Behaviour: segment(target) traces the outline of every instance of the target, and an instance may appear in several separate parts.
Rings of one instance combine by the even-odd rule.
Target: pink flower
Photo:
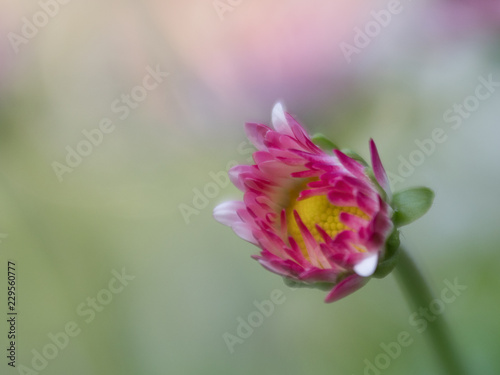
[[[238,236],[262,248],[260,255],[252,256],[265,268],[284,277],[286,282],[330,290],[324,302],[333,302],[353,292],[363,286],[374,273],[378,265],[386,259],[386,243],[394,228],[391,218],[392,210],[386,200],[390,195],[387,176],[381,162],[374,142],[370,140],[370,147],[374,178],[369,176],[371,171],[359,157],[355,159],[336,149],[330,154],[317,147],[303,128],[293,117],[284,111],[280,103],[273,108],[272,119],[274,130],[265,125],[253,123],[245,124],[248,137],[258,150],[253,154],[255,165],[238,165],[229,171],[231,180],[244,194],[243,201],[227,201],[214,209],[215,220],[231,227]]]

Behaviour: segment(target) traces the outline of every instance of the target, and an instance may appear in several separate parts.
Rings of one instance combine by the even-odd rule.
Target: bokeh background
[[[474,93],[482,77],[500,83],[500,6],[494,0],[362,1],[343,0],[161,1],[21,1],[1,0],[0,21],[0,311],[7,311],[7,260],[17,262],[18,319],[17,364],[32,368],[32,358],[52,342],[48,334],[63,331],[68,322],[75,322],[81,330],[38,374],[364,374],[366,360],[373,361],[382,351],[380,344],[394,341],[402,330],[410,333],[413,341],[381,374],[438,374],[435,356],[425,336],[408,323],[411,313],[392,275],[372,282],[355,294],[330,306],[323,303],[324,291],[290,289],[249,257],[258,250],[212,219],[212,208],[220,202],[241,196],[223,177],[229,164],[248,163],[252,151],[243,132],[244,121],[269,122],[272,105],[279,99],[311,132],[322,131],[339,144],[368,156],[368,138],[375,138],[387,170],[396,175],[403,162],[437,128],[442,128],[448,138],[393,188],[425,184],[436,191],[435,207],[423,218],[403,231],[404,241],[438,294],[444,287],[444,280],[457,280],[468,288],[444,311],[468,374],[500,374],[499,300],[500,148],[500,89],[493,85],[490,95],[464,114],[455,130],[443,116]],[[231,353],[223,338],[226,332],[236,336],[238,321],[256,310],[253,302],[268,299],[275,288],[283,292],[285,301]],[[103,308],[100,304],[91,323],[77,310],[91,298],[104,297],[114,271],[124,270],[135,278]],[[66,156],[107,118],[112,130],[90,147],[80,146],[86,156],[73,158],[74,168],[54,171],[67,163]],[[342,46],[354,45],[357,32],[372,27],[368,44],[346,57]],[[377,29],[373,15],[392,6],[399,11]],[[150,70],[162,72],[154,89],[140,89]],[[6,314],[0,328],[1,353],[8,347]],[[0,374],[24,373],[9,367],[3,354]],[[124,104],[124,96],[132,94],[141,101]]]

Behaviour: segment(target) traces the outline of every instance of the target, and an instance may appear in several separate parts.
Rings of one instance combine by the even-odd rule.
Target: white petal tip
[[[274,106],[272,112],[272,123],[275,129],[282,132],[288,133],[289,127],[288,123],[286,119],[284,106],[281,102],[277,102]]]
[[[276,102],[274,106],[272,112],[273,117],[276,115],[281,115],[284,119],[284,114],[285,110],[284,106],[282,102]]]
[[[374,272],[377,266],[378,260],[378,254],[373,254],[364,259],[360,262],[354,266],[354,270],[359,276],[366,277],[371,276]]]
[[[237,214],[237,211],[243,203],[236,201],[229,201],[220,204],[213,209],[213,215],[214,219],[220,223],[225,225],[230,226],[236,222],[240,221],[240,220]]]
[[[284,119],[285,115],[284,117],[285,110],[284,105],[281,103],[283,102],[277,102],[274,106],[272,112],[273,119],[275,117],[279,117]]]
[[[256,244],[257,244],[257,242],[254,236],[253,236],[251,228],[246,224],[242,222],[238,222],[240,223],[235,223],[231,226],[234,232],[241,238],[251,243]]]

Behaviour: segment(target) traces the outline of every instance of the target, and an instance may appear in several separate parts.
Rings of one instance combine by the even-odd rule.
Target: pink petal
[[[316,181],[312,181],[307,184],[308,187],[313,188],[321,188],[326,187],[329,189],[331,189],[331,185],[322,180],[318,180]]]
[[[344,258],[339,261],[339,259],[335,259],[336,257],[340,259],[341,255],[335,252],[335,248],[330,244],[324,243],[320,243],[320,248],[323,253],[328,261],[330,265],[330,268],[340,271],[344,271],[346,269],[345,265],[346,263],[344,260],[350,255],[345,255],[342,257]]]
[[[271,177],[286,178],[290,178],[292,173],[297,170],[297,168],[288,166],[276,160],[271,160],[260,163],[258,167],[263,173]]]
[[[296,222],[299,228],[305,244],[309,257],[310,262],[316,267],[321,268],[328,268],[329,264],[320,249],[319,245],[303,222],[300,216],[295,209],[293,213]]]
[[[241,222],[238,223],[234,223],[232,226],[233,231],[241,238],[247,241],[256,245],[259,244],[253,235],[251,227],[248,224]]]
[[[259,232],[255,234],[255,238],[256,237],[260,247],[268,251],[279,258],[280,259],[288,259],[288,258],[281,248],[277,247],[270,239],[265,236],[263,232]]]
[[[390,196],[390,190],[389,181],[385,170],[383,166],[377,149],[374,141],[370,138],[370,148],[372,164],[373,169],[375,177],[377,181],[384,191]]]
[[[341,212],[339,216],[340,221],[344,224],[350,228],[355,231],[359,231],[361,228],[366,227],[369,223],[370,222],[356,215],[351,214],[346,212]]]
[[[280,224],[278,228],[280,234],[282,239],[285,240],[287,236],[287,229],[286,214],[286,210],[284,209],[282,209],[280,213]]]
[[[273,131],[269,131],[266,135],[264,144],[265,143],[266,147],[270,148],[285,150],[283,151],[294,149],[303,149],[303,147],[298,141],[298,140],[293,137],[288,135],[281,132]]]
[[[261,196],[257,196],[255,200],[264,207],[265,207],[272,211],[277,212],[281,210],[281,207],[276,203],[272,201],[269,197],[264,195],[259,195]]]
[[[266,150],[267,148],[265,144],[265,139],[266,135],[271,129],[265,125],[254,123],[246,123],[245,126],[246,133],[248,138],[255,147],[259,150]]]
[[[312,268],[303,272],[299,275],[299,279],[304,281],[313,283],[318,282],[335,282],[337,277],[338,271],[333,269],[324,269]]]
[[[221,223],[225,225],[230,226],[237,222],[241,221],[237,213],[238,209],[243,209],[245,206],[243,202],[239,201],[229,201],[220,204],[214,208],[213,215],[216,220]]]
[[[241,221],[245,223],[249,223],[249,224],[254,222],[255,215],[253,215],[249,212],[252,212],[246,207],[238,210],[237,213]]]
[[[338,164],[335,159],[334,157],[325,153],[318,154],[305,151],[298,149],[290,149],[290,151],[304,159],[311,162],[321,164],[321,165],[328,164]]]
[[[373,189],[373,185],[366,180],[352,177],[347,175],[342,177],[343,181],[351,186],[351,188],[355,188],[359,191],[365,192],[371,192],[375,189]]]
[[[369,215],[373,215],[374,214],[378,207],[378,202],[362,192],[358,192],[356,196],[356,205],[364,212]]]
[[[385,244],[386,237],[383,235],[379,233],[372,233],[368,238],[366,241],[366,247],[369,251],[373,251],[380,252],[384,251],[383,245]]]
[[[272,123],[274,128],[279,132],[293,137],[294,135],[288,123],[282,103],[279,102],[274,105],[272,112]]]
[[[376,216],[373,219],[371,225],[371,229],[375,232],[380,233],[384,235],[391,231],[393,227],[393,226],[392,222],[387,214],[383,212],[378,212]]]
[[[292,257],[297,260],[297,262],[301,265],[306,265],[310,266],[310,264],[305,258],[300,248],[297,243],[293,237],[289,237],[288,240],[289,243],[291,248],[286,250],[286,251],[294,254]]]
[[[263,193],[268,192],[271,190],[271,186],[274,185],[270,181],[262,180],[264,179],[250,178],[248,177],[244,179],[244,186],[247,188],[259,193]]]
[[[246,206],[247,209],[253,213],[256,217],[261,218],[265,218],[269,211],[266,209],[260,204],[255,200],[256,196],[257,195],[253,192],[247,192],[244,196],[244,202]]]
[[[228,175],[231,181],[239,190],[244,191],[246,190],[244,184],[244,179],[245,175],[248,176],[252,176],[254,173],[254,167],[249,165],[237,165],[228,170]]]
[[[341,193],[334,191],[333,192],[329,192],[327,197],[332,204],[338,206],[354,206],[356,205],[356,201],[351,193]]]
[[[341,164],[352,174],[356,177],[363,178],[365,178],[364,169],[365,167],[361,164],[355,160],[349,157],[336,148],[334,151],[335,154],[338,158]]]
[[[333,240],[332,239],[329,235],[319,224],[315,224],[315,226],[318,232],[322,237],[325,243],[329,243]]]
[[[328,258],[330,262],[345,269],[351,269],[358,263],[363,260],[366,256],[364,253],[351,251],[353,252],[337,253],[332,253]]]
[[[283,265],[276,261],[272,261],[265,259],[259,258],[261,259],[257,259],[260,264],[267,270],[280,275],[285,276],[293,276],[289,270],[283,267]]]
[[[263,256],[252,256],[252,258],[258,260],[261,265],[268,270],[274,273],[284,276],[290,277],[296,279],[296,274],[297,275],[304,271],[303,267],[302,267],[293,261],[289,260],[283,260],[279,258],[264,250],[261,254]]]
[[[302,126],[301,126],[299,122],[294,119],[289,113],[285,113],[286,120],[290,127],[296,139],[307,149],[315,153],[320,154],[325,153],[313,143],[309,137],[309,136]]]
[[[256,164],[259,164],[265,162],[265,161],[274,160],[274,157],[267,151],[257,151],[253,153],[253,158]]]
[[[326,297],[325,300],[326,303],[329,303],[337,301],[354,292],[362,287],[367,283],[369,279],[361,277],[355,274],[349,276],[336,285],[329,293]]]
[[[300,158],[296,158],[284,157],[277,156],[277,159],[281,161],[285,164],[291,166],[303,166],[304,164],[304,160]]]
[[[314,177],[318,176],[321,172],[316,170],[310,169],[308,169],[306,170],[292,173],[291,176],[295,178],[305,178]]]
[[[331,189],[328,187],[323,187],[325,188],[320,188],[304,190],[300,192],[298,199],[299,200],[303,200],[313,196],[323,195],[328,193]]]

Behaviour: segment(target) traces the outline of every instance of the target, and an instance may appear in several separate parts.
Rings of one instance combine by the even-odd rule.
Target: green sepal
[[[386,241],[384,257],[380,260],[376,270],[372,276],[376,278],[382,278],[388,275],[394,268],[396,266],[399,254],[400,244],[400,236],[399,232],[396,228]]]
[[[364,166],[367,167],[368,165],[368,164],[359,154],[354,151],[350,149],[342,149],[341,151],[346,155],[351,158],[359,162]]]
[[[298,288],[312,288],[319,289],[325,291],[331,290],[334,284],[332,283],[323,282],[311,283],[307,283],[295,280],[287,277],[283,277],[283,280],[286,286],[293,289]]]
[[[409,224],[424,215],[431,207],[434,199],[434,195],[433,191],[425,187],[417,187],[408,189],[395,193],[392,199],[391,205],[394,211],[392,219],[393,222],[396,227],[400,227]]]
[[[372,168],[370,167],[366,167],[365,169],[365,173],[370,179],[376,188],[378,193],[382,198],[383,200],[387,202],[387,194],[385,190],[381,187],[375,176]]]
[[[334,149],[338,149],[337,145],[336,145],[323,134],[321,133],[315,133],[311,138],[312,142],[324,150],[330,152]]]

